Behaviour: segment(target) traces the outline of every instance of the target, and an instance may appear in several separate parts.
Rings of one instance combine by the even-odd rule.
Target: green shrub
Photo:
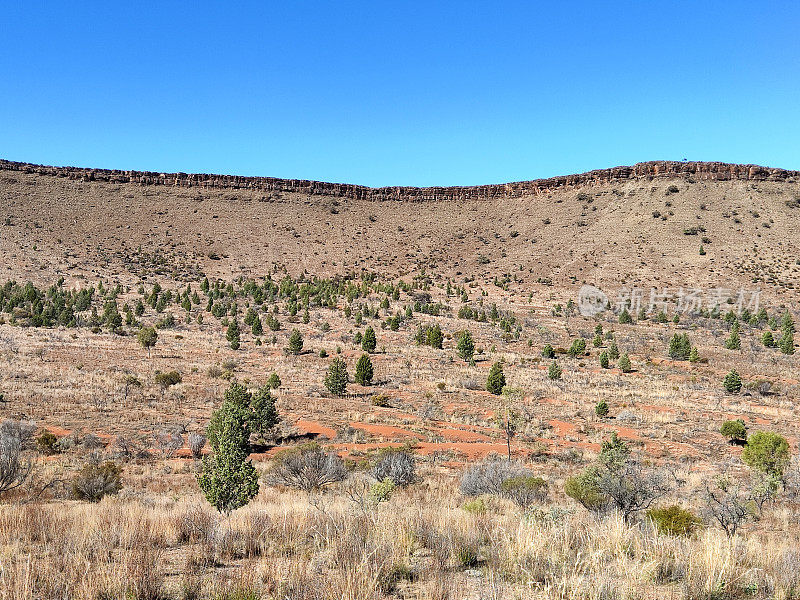
[[[376,483],[371,486],[368,495],[370,500],[375,503],[386,502],[390,500],[396,488],[396,485],[392,479],[387,478],[382,481]]]
[[[599,361],[601,368],[606,369],[608,369],[610,364],[609,361],[609,356],[607,351],[604,351],[600,353],[599,357]]]
[[[288,342],[287,352],[290,354],[297,355],[301,352],[304,344],[302,336],[300,332],[295,328],[290,335]]]
[[[104,496],[117,494],[122,489],[121,477],[122,467],[111,461],[101,463],[92,463],[85,465],[73,479],[71,485],[72,496],[77,499],[95,503],[100,501]]]
[[[506,381],[503,370],[502,362],[495,362],[491,368],[487,379],[486,390],[495,395],[500,395],[504,386],[506,385]]]
[[[511,500],[519,506],[524,508],[529,506],[535,502],[542,502],[546,499],[547,493],[547,483],[542,477],[532,476],[524,476],[514,477],[503,480],[501,485],[502,495]]]
[[[732,442],[741,441],[745,441],[747,438],[747,429],[745,423],[740,419],[735,420],[728,420],[723,423],[720,429],[720,433]]]
[[[458,356],[463,360],[467,362],[471,361],[474,355],[475,347],[473,338],[469,330],[465,330],[459,335],[456,348]]]
[[[472,499],[468,500],[463,503],[461,508],[466,512],[473,514],[483,514],[487,512],[487,506],[484,498],[479,497]]]
[[[790,458],[789,444],[785,438],[775,432],[756,432],[749,437],[742,453],[742,459],[749,467],[776,477],[782,477]]]
[[[619,367],[623,373],[628,373],[632,371],[632,367],[631,362],[627,353],[625,353],[620,357],[618,364]]]
[[[42,454],[51,455],[58,453],[58,446],[57,448],[58,439],[54,434],[46,430],[36,439],[36,447]]]
[[[675,334],[670,341],[668,353],[669,357],[674,360],[688,360],[691,353],[691,345],[687,334]]]
[[[606,417],[609,413],[609,406],[605,400],[600,400],[595,406],[595,412],[597,416],[602,417]]]
[[[364,386],[370,385],[374,374],[373,366],[370,359],[369,354],[365,353],[357,361],[355,373],[355,382]]]
[[[723,381],[723,386],[726,392],[732,394],[739,393],[742,387],[742,381],[737,371],[734,369],[729,372],[725,377]]]
[[[362,350],[368,353],[373,353],[377,346],[377,340],[376,335],[374,329],[370,326],[368,326],[365,331],[361,341]]]
[[[678,536],[689,536],[702,526],[702,520],[689,510],[684,509],[677,505],[673,505],[665,508],[651,508],[646,513],[647,517],[653,522],[660,533],[665,535]]]
[[[582,338],[578,338],[573,341],[568,351],[568,354],[573,357],[577,357],[583,355],[586,350],[586,341]]]
[[[541,353],[542,357],[550,359],[555,358],[555,351],[552,345],[548,344],[546,344],[543,348]]]
[[[348,375],[345,360],[339,357],[335,357],[331,363],[325,378],[324,383],[327,389],[336,396],[342,396],[345,394],[348,381]]]
[[[555,381],[561,378],[563,373],[562,369],[556,361],[553,361],[548,368],[548,378]]]

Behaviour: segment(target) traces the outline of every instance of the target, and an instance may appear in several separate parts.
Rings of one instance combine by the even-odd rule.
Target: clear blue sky
[[[163,171],[234,173],[382,185],[455,185],[524,180],[656,159],[720,160],[800,169],[800,4],[796,2],[596,2],[452,1],[396,2],[203,2],[6,2],[0,20],[0,157],[36,163]]]

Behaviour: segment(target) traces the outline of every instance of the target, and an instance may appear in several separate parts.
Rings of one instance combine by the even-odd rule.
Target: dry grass
[[[662,536],[646,523],[629,526],[615,515],[599,520],[572,506],[545,505],[525,514],[502,500],[489,499],[487,512],[474,514],[463,510],[450,478],[439,478],[399,493],[389,502],[364,511],[339,492],[310,497],[296,492],[265,490],[256,501],[225,519],[192,494],[176,501],[161,497],[138,500],[115,498],[93,505],[51,502],[42,504],[6,505],[0,517],[0,599],[44,598],[228,598],[353,599],[400,597],[431,598],[473,598],[530,597],[554,599],[655,598],[789,598],[799,591],[797,540],[757,534],[729,539],[712,527],[689,539]],[[764,530],[790,516],[782,509],[766,517]]]

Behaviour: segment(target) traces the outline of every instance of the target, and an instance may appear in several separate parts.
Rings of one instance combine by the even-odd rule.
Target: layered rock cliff
[[[0,160],[0,170],[25,172],[77,180],[150,185],[220,189],[244,189],[268,192],[289,192],[381,201],[388,200],[420,201],[497,199],[533,196],[557,189],[615,182],[632,179],[647,179],[672,177],[722,181],[738,180],[753,181],[783,181],[792,182],[800,180],[800,172],[759,166],[711,162],[654,161],[591,171],[584,173],[528,181],[478,186],[428,187],[423,188],[399,186],[374,188],[364,186],[304,180],[291,180],[267,177],[248,177],[231,175],[167,173],[47,166]]]

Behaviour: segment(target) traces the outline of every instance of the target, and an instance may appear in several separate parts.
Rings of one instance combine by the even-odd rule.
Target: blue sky
[[[163,171],[234,173],[382,185],[463,185],[523,180],[657,159],[719,160],[800,169],[800,5],[796,2],[477,2],[462,0],[455,2],[198,2],[58,3],[8,2],[0,17],[0,157],[36,163]]]

